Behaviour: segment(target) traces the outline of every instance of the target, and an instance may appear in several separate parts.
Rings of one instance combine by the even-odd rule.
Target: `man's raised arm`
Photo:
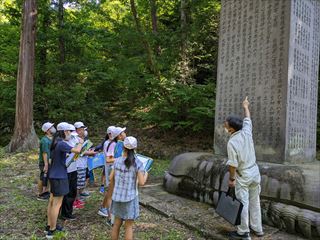
[[[242,104],[244,110],[244,114],[246,118],[250,118],[249,104],[250,104],[248,100],[248,99],[247,95],[246,97]]]

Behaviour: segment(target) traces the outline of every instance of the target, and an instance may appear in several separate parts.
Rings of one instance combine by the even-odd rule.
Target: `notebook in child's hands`
[[[146,156],[140,154],[136,154],[136,156],[142,163],[145,171],[148,172],[150,171],[154,160]]]
[[[68,168],[71,164],[71,163],[75,161],[74,159],[75,157],[75,153],[70,153],[67,158],[66,161],[66,167]]]
[[[89,150],[93,145],[93,144],[89,139],[87,140],[83,143],[82,148],[80,153],[80,157],[82,157],[84,154],[84,152]]]
[[[105,165],[105,157],[103,152],[99,153],[92,157],[88,157],[87,165],[90,172],[93,169],[101,167]]]
[[[66,167],[69,167],[73,161],[74,162],[79,156],[81,157],[83,156],[85,151],[89,150],[93,145],[93,143],[89,140],[87,140],[83,143],[80,154],[70,153],[67,158],[66,161]]]

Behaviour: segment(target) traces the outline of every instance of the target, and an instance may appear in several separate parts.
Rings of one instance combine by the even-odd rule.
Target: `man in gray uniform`
[[[263,236],[260,202],[259,193],[260,195],[260,183],[261,179],[259,169],[256,163],[256,159],[254,145],[252,135],[252,123],[250,118],[249,103],[247,96],[242,104],[244,111],[245,117],[243,120],[237,117],[229,116],[224,123],[225,130],[231,135],[227,145],[228,157],[227,165],[229,166],[229,187],[235,187],[236,196],[243,204],[243,208],[241,216],[241,224],[237,227],[237,231],[232,232],[228,235],[232,239],[242,239],[249,240],[250,236],[249,221],[250,223],[250,227],[254,234],[259,237]]]

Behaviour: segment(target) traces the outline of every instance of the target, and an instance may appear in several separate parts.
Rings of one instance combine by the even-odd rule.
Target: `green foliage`
[[[175,0],[156,1],[157,9],[158,28],[156,34],[152,30],[152,23],[150,11],[150,0],[135,1],[143,33],[137,31],[130,7],[129,1],[114,0],[110,1],[65,1],[63,27],[58,25],[58,7],[54,2],[47,0],[40,0],[36,2],[38,8],[34,100],[34,114],[35,126],[38,131],[44,121],[58,122],[65,120],[72,122],[80,119],[90,126],[92,130],[105,129],[106,124],[123,122],[129,119],[138,122],[140,126],[153,126],[165,131],[175,130],[190,133],[199,132],[213,135],[216,75],[217,69],[219,15],[221,4],[219,0],[207,0],[187,1],[187,29],[181,29],[181,1]],[[0,2],[0,145],[6,145],[9,141],[13,131],[15,115],[15,95],[22,7],[23,0],[5,0]],[[159,75],[153,73],[150,69],[147,52],[142,37],[149,43]],[[59,37],[63,36],[65,62],[60,63]],[[182,75],[188,75],[188,85],[181,82]],[[320,120],[318,116],[317,136],[320,140]],[[186,59],[182,58],[182,45],[184,46]]]
[[[0,142],[0,146],[7,144],[10,140],[12,130],[15,117],[15,104],[16,82],[17,68],[19,53],[19,43],[20,29],[15,19],[20,18],[20,10],[14,1],[4,1],[2,6],[0,3],[0,36],[0,136],[1,134]]]
[[[107,123],[116,123],[130,119],[137,120],[141,126],[153,125],[163,131],[174,130],[188,130],[188,133],[199,132],[213,133],[214,95],[220,1],[216,0],[190,1],[188,9],[187,50],[188,62],[193,82],[188,85],[181,84],[179,80],[184,72],[178,67],[181,62],[181,40],[180,1],[176,0],[157,1],[158,32],[153,33],[149,1],[136,1],[138,16],[142,26],[143,34],[137,30],[128,1],[113,0],[109,1],[79,1],[75,2],[65,1],[62,28],[58,22],[58,6],[47,0],[38,0],[38,11],[34,94],[34,122],[37,132],[44,121],[60,122],[64,120],[72,122],[81,119],[94,130],[105,129]],[[15,112],[15,94],[20,32],[22,1],[7,0],[0,4],[0,12],[4,15],[0,20],[0,131],[1,136],[0,145],[7,144],[13,131]],[[159,76],[150,71],[147,52],[141,38],[146,39],[150,45],[156,67],[160,70]],[[64,51],[59,46],[59,41],[63,35]],[[60,55],[63,51],[66,62],[60,62]]]
[[[154,162],[152,166],[152,170],[150,171],[150,175],[154,177],[162,177],[164,176],[164,172],[168,170],[169,166],[171,161],[167,159],[154,159]]]
[[[204,131],[213,132],[214,108],[213,110],[214,102],[214,88],[213,84],[203,85],[190,85],[176,84],[168,91],[168,95],[160,96],[149,109],[141,109],[135,114],[144,121],[150,124],[158,126],[165,129],[186,130],[195,132]]]
[[[15,101],[16,83],[12,77],[6,76],[8,77],[0,79],[0,113],[0,132],[1,136],[0,141],[0,146],[2,145],[3,146],[10,141],[10,134],[12,130],[14,121],[15,119]]]
[[[0,148],[0,159],[4,158],[5,156],[5,148],[1,147]]]

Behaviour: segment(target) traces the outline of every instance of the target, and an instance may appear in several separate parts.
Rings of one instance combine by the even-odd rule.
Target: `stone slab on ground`
[[[169,218],[171,218],[193,230],[198,231],[202,235],[208,239],[227,239],[227,232],[234,230],[234,227],[216,214],[214,208],[210,205],[171,194],[165,191],[162,186],[162,183],[146,185],[140,189],[140,204]],[[263,238],[259,238],[252,236],[252,240],[258,239],[271,240],[302,240],[304,238],[284,232],[270,226],[264,225],[265,236]]]

